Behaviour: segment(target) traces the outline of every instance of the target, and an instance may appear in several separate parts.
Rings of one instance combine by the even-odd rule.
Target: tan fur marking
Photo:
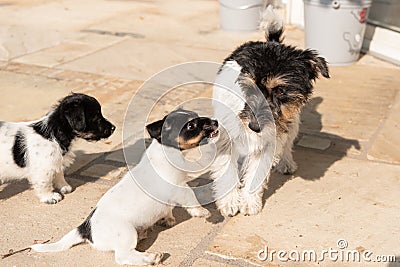
[[[288,131],[288,124],[294,121],[294,119],[300,111],[300,106],[296,104],[285,104],[287,105],[282,105],[281,108],[282,115],[277,119],[276,124],[276,132],[278,136],[280,136]]]
[[[293,105],[287,104],[288,105],[283,105],[281,106],[282,116],[285,120],[291,121],[300,111],[300,109],[297,105]]]
[[[184,140],[182,137],[178,137],[177,140],[178,143],[180,148],[185,150],[186,149],[194,148],[194,147],[198,146],[200,142],[202,139],[203,135],[201,134],[200,134],[195,137],[188,140]]]
[[[279,86],[287,84],[283,77],[279,77],[279,76],[277,77],[268,77],[262,81],[265,86],[270,89],[274,89],[272,88]]]

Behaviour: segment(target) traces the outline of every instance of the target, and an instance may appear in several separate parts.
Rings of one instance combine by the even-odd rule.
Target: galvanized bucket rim
[[[262,3],[249,4],[241,6],[232,6],[228,5],[222,1],[220,0],[219,0],[219,4],[224,7],[232,9],[241,10],[246,10],[252,8],[262,7],[263,5],[263,1],[259,1]]]

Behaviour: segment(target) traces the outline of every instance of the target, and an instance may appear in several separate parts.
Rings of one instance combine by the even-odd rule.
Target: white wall
[[[304,4],[302,0],[282,0],[282,2],[285,6],[285,13],[286,24],[290,24],[299,26],[304,29]]]

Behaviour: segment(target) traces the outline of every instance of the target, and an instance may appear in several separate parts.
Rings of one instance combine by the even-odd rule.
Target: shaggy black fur
[[[77,229],[79,233],[82,238],[88,240],[92,243],[93,243],[92,237],[91,226],[91,221],[90,223],[91,218],[96,210],[96,208],[93,210],[92,210],[88,217],[85,220],[81,225],[77,227]]]
[[[14,161],[17,165],[18,166],[22,168],[26,167],[27,163],[26,162],[26,152],[27,154],[26,147],[26,141],[25,137],[22,132],[18,131],[15,136],[14,143],[12,149],[13,157]]]
[[[281,109],[282,105],[298,103],[300,105],[304,104],[309,98],[312,92],[314,80],[321,74],[325,77],[329,79],[329,73],[327,64],[324,58],[318,56],[316,51],[308,49],[304,50],[289,46],[281,43],[283,29],[267,34],[270,41],[264,42],[247,42],[239,47],[228,57],[224,60],[224,64],[228,61],[236,61],[242,68],[239,80],[246,81],[246,79],[250,79],[262,93],[270,107],[275,120],[282,116]],[[246,103],[255,103],[254,107],[247,104],[241,116],[253,120],[259,115],[255,114],[251,115],[251,111],[256,114],[258,110],[264,111],[262,101],[251,99],[255,95],[248,89],[248,82],[242,84],[243,91],[247,99]],[[268,87],[267,81],[274,78],[278,78],[285,82],[272,88]],[[264,125],[253,124],[248,126],[255,132],[260,132]]]
[[[47,139],[55,139],[60,146],[64,154],[68,152],[71,143],[74,138],[79,137],[83,138],[89,141],[110,137],[116,127],[103,117],[101,111],[101,107],[97,100],[94,98],[84,94],[73,93],[61,100],[57,106],[43,119],[31,125],[36,132]]]

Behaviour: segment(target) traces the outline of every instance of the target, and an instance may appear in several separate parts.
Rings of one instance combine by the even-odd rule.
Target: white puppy
[[[62,198],[62,194],[70,193],[73,188],[64,180],[64,169],[74,161],[74,155],[70,148],[74,140],[80,137],[90,141],[109,137],[116,128],[101,115],[101,107],[97,100],[92,97],[82,94],[71,94],[63,99],[44,117],[38,121],[13,123],[9,122],[0,122],[0,182],[4,182],[28,178],[41,202],[52,204],[59,202]]]
[[[96,207],[82,224],[65,235],[60,241],[49,244],[38,244],[31,246],[37,252],[52,252],[65,250],[76,244],[87,241],[96,249],[106,251],[115,251],[115,260],[118,264],[149,265],[160,263],[162,257],[162,253],[148,253],[140,252],[135,249],[142,232],[161,219],[169,226],[175,224],[175,219],[172,213],[173,205],[180,205],[185,206],[189,203],[196,204],[186,208],[190,215],[200,217],[205,217],[209,215],[208,211],[199,205],[192,190],[186,186],[186,171],[177,167],[169,157],[179,156],[174,159],[182,160],[181,151],[198,146],[218,134],[218,122],[205,117],[200,117],[194,112],[179,109],[171,113],[163,119],[151,124],[146,127],[151,137],[155,139],[146,151],[138,165],[125,175],[121,181],[105,193],[98,203]]]

